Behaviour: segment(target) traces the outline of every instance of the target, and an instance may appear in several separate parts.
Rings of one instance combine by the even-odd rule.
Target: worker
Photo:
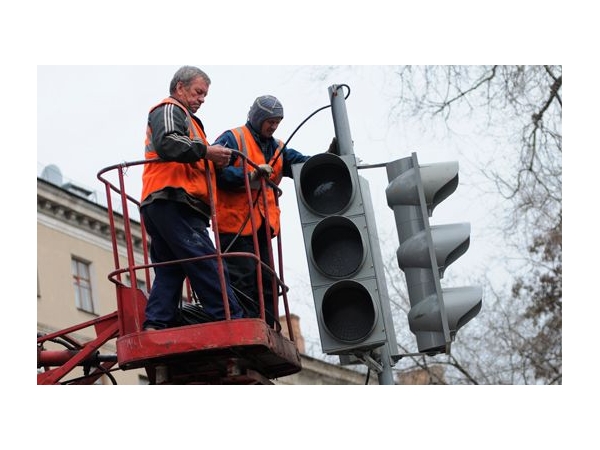
[[[260,192],[260,177],[264,177],[278,186],[284,176],[293,178],[291,165],[304,162],[310,158],[293,149],[285,147],[283,142],[273,137],[284,116],[283,106],[277,98],[271,95],[264,95],[256,98],[250,108],[245,125],[226,131],[219,136],[214,144],[237,150],[257,165],[258,169],[247,164],[245,172],[242,157],[234,154],[229,166],[217,170],[218,197],[217,216],[218,228],[221,247],[226,252],[242,252],[256,254],[252,232],[252,220],[256,228],[260,258],[263,263],[271,267],[268,237],[275,238],[280,233],[280,210],[276,200],[276,191],[267,185],[267,205],[266,210]],[[249,317],[260,317],[257,263],[254,259],[247,257],[230,257],[226,259],[233,286]],[[273,278],[267,270],[261,269],[266,321],[271,327],[276,323],[274,303],[278,300],[274,297]],[[245,177],[249,177],[252,191],[252,207],[250,206],[245,188]],[[265,217],[268,217],[270,230],[266,229]]]
[[[182,66],[174,75],[170,83],[169,96],[151,108],[148,117],[145,150],[146,161],[161,158],[161,162],[145,163],[142,177],[141,216],[145,227],[150,237],[150,254],[152,262],[156,264],[179,260],[215,255],[216,250],[208,231],[211,217],[210,192],[206,172],[210,174],[212,189],[216,194],[216,181],[215,168],[223,168],[229,163],[232,151],[221,145],[209,145],[200,119],[194,115],[205,101],[211,81],[207,74],[195,66]],[[206,258],[193,261],[158,265],[154,267],[155,276],[145,310],[144,330],[157,330],[178,325],[178,306],[182,296],[182,289],[185,278],[189,279],[192,290],[200,300],[204,315],[213,320],[226,319],[225,306],[227,300],[231,318],[243,317],[243,310],[229,283],[229,274],[224,267],[224,287],[220,282],[218,262],[216,258]],[[223,286],[226,291],[224,301]]]

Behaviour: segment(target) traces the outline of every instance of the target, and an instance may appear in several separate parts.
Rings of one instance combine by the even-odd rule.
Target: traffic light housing
[[[386,189],[387,204],[394,212],[400,244],[397,254],[398,263],[405,275],[411,308],[408,317],[409,327],[416,337],[419,351],[427,354],[450,353],[450,346],[460,328],[479,313],[482,305],[482,287],[473,286],[442,289],[440,281],[447,267],[466,252],[470,243],[470,223],[464,223],[430,226],[429,220],[436,206],[451,195],[458,187],[458,162],[446,162],[424,165],[418,165],[417,154],[413,153],[411,157],[397,160],[386,164],[389,185]]]
[[[323,353],[334,355],[344,355],[371,350],[386,343],[386,324],[395,347],[393,325],[388,321],[386,310],[389,306],[370,195],[367,181],[359,175],[354,154],[337,155],[330,153],[322,153],[313,156],[304,163],[292,166],[309,272]]]

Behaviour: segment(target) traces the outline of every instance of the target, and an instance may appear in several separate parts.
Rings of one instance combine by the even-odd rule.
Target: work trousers
[[[143,327],[165,328],[175,325],[184,279],[188,277],[192,289],[199,298],[204,311],[216,320],[221,320],[225,318],[224,300],[218,274],[218,267],[216,257],[189,262],[163,265],[154,267],[155,277],[145,311],[146,317]],[[153,263],[162,263],[170,261],[214,255],[216,250],[208,231],[208,221],[197,211],[183,203],[165,200],[156,200],[141,209],[141,214],[147,231],[150,237],[150,255]],[[227,297],[232,318],[239,318],[243,316],[243,311],[236,296],[231,287],[226,265],[224,262],[224,273]]]

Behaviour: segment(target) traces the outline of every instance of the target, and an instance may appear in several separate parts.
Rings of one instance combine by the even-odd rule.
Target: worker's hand
[[[331,142],[327,151],[327,153],[331,153],[339,156],[340,154],[338,146],[336,137],[333,137],[332,141]]]
[[[222,168],[229,165],[230,160],[232,152],[230,149],[221,145],[213,145],[207,147],[207,151],[204,159],[211,160],[214,164],[216,168]]]
[[[270,176],[273,172],[273,167],[268,164],[262,164],[257,167],[259,168],[252,172],[251,171],[250,177],[250,181],[254,181],[258,179],[260,176],[265,176],[263,177],[269,178]]]
[[[271,165],[267,164],[262,164],[258,166],[258,170],[260,171],[262,176],[269,177],[273,172],[273,168]]]

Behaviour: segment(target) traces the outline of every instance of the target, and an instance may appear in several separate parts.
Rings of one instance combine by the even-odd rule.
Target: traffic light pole
[[[353,144],[346,107],[344,94],[343,85],[333,85],[329,87],[329,94],[331,102],[335,134],[339,150],[341,155],[354,155]]]
[[[380,356],[380,362],[382,366],[382,370],[378,374],[378,380],[380,385],[394,385],[394,383],[391,360],[392,360],[390,353],[388,345],[383,345],[378,352]]]

